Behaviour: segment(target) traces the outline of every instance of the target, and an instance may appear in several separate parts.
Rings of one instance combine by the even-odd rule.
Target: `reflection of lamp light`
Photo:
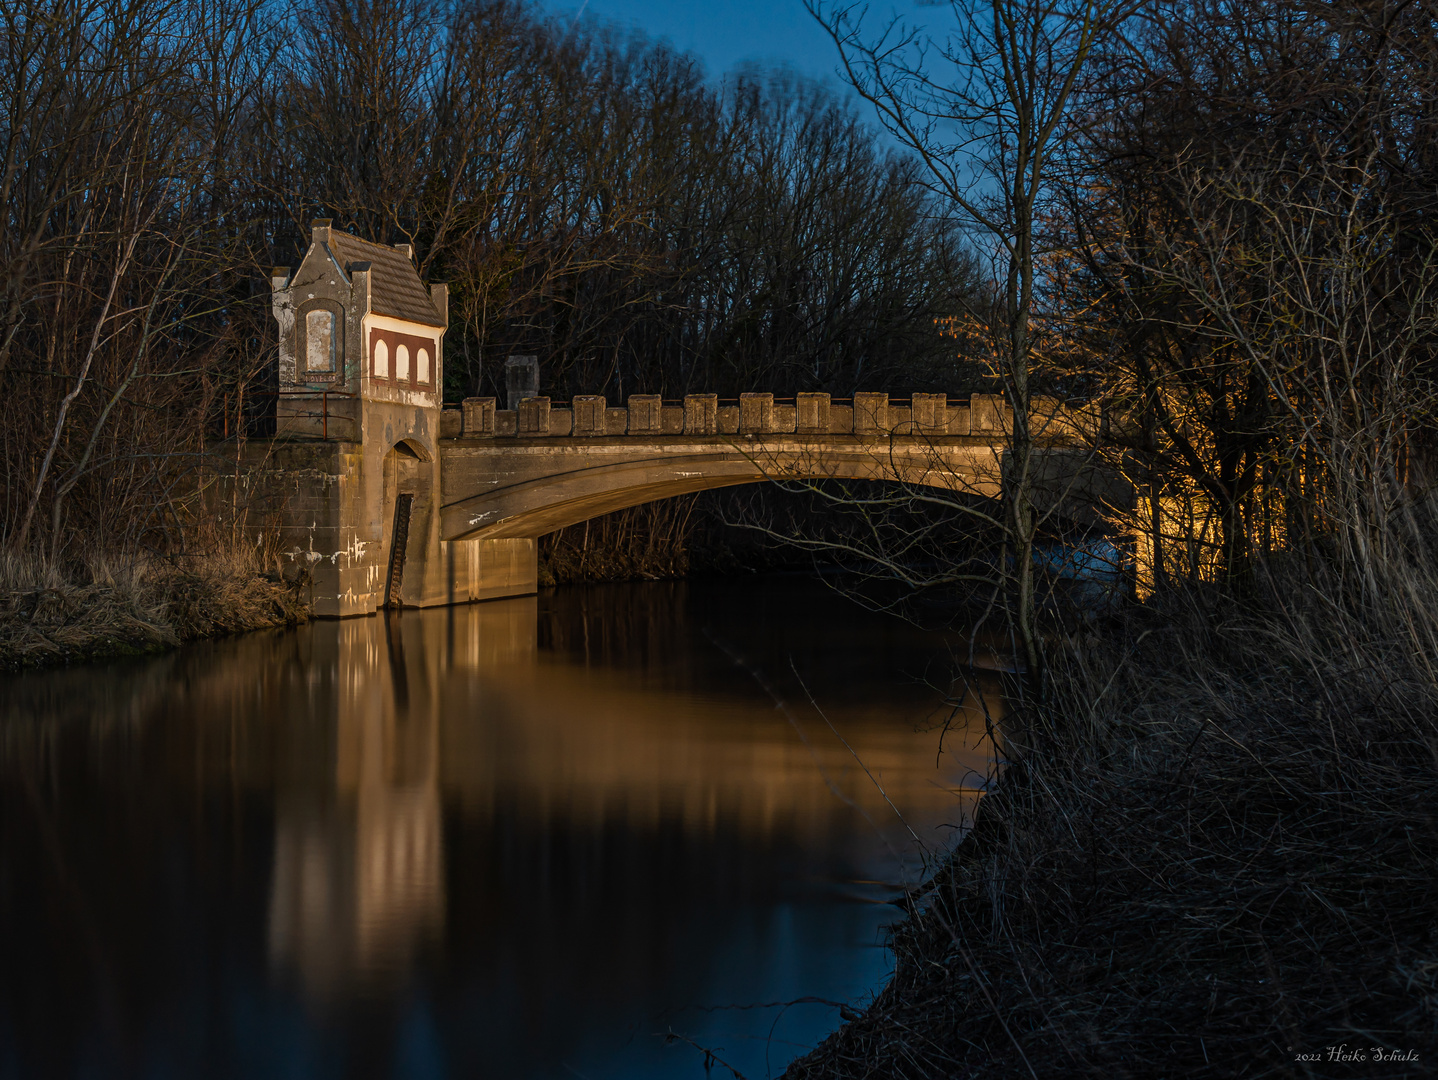
[[[356,962],[360,970],[375,971],[404,967],[422,931],[439,929],[443,907],[441,830],[437,787],[432,784],[422,788],[380,790],[360,795],[356,844]]]

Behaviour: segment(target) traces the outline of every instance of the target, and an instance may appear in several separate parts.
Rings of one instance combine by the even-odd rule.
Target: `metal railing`
[[[304,389],[249,391],[238,397],[239,408],[243,408],[244,399],[272,399],[277,405],[281,401],[318,401],[318,410],[290,412],[286,418],[320,419],[321,440],[328,441],[329,420],[331,412],[330,405],[331,400],[353,400],[359,397],[355,392],[322,389]],[[224,395],[222,433],[227,440],[230,435],[231,410],[229,405],[231,394]],[[336,413],[336,419],[350,420],[354,418]],[[244,419],[236,411],[236,420],[242,424]],[[276,419],[278,422],[278,412],[276,408]]]

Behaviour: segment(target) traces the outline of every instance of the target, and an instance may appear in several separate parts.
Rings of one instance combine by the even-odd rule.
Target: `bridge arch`
[[[850,441],[846,444],[820,447],[810,445],[716,448],[656,448],[651,452],[618,453],[595,465],[536,470],[511,459],[491,475],[469,475],[446,453],[446,496],[441,512],[441,536],[446,540],[533,538],[608,513],[649,502],[711,489],[772,480],[837,479],[904,482],[967,495],[998,496],[1001,451],[989,444],[937,449],[921,443],[908,447]]]
[[[389,453],[407,457],[412,457],[424,462],[433,462],[435,453],[420,439],[404,437],[397,440],[391,448]]]

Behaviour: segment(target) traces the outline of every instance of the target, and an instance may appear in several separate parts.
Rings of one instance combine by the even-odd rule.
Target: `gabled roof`
[[[399,249],[370,242],[335,229],[330,231],[330,250],[347,274],[351,263],[369,263],[371,272],[371,309],[373,313],[433,327],[445,327],[446,323],[435,307],[410,258]]]

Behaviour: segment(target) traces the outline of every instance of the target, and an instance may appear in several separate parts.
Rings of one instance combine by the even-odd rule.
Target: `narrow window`
[[[408,382],[410,377],[409,352],[405,344],[398,344],[396,352],[396,360],[395,377],[397,381]]]
[[[322,309],[317,309],[309,312],[306,317],[306,370],[312,372],[333,372],[335,368],[334,312]]]
[[[430,358],[426,349],[422,348],[417,352],[416,363],[416,378],[419,383],[428,384],[430,381]]]
[[[389,351],[387,344],[383,339],[377,339],[374,348],[374,377],[382,379],[388,379],[390,374]]]

